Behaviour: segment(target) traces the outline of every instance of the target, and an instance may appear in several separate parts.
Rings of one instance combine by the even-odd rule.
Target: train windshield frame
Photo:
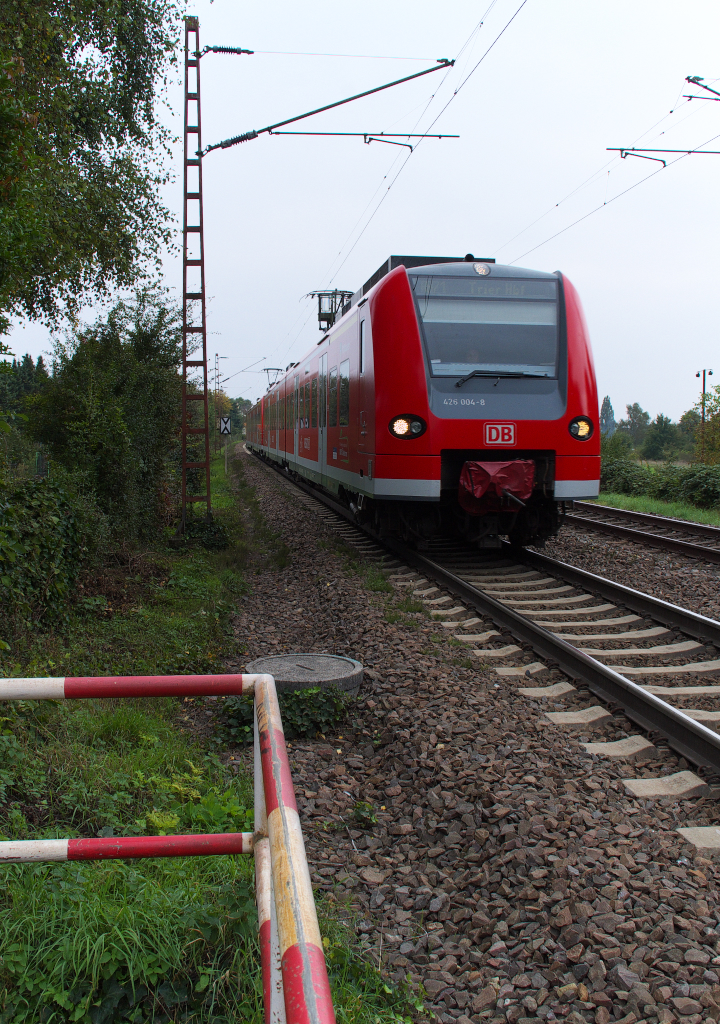
[[[557,379],[559,354],[559,320],[558,281],[526,278],[488,278],[409,274],[409,278],[425,343],[429,369],[432,377],[464,377],[470,374]]]

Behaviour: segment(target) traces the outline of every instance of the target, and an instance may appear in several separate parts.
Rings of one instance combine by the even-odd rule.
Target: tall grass
[[[0,928],[4,1014],[3,1020],[11,1022],[107,1022],[261,1020],[261,994],[257,969],[256,919],[250,881],[252,865],[242,858],[220,857],[133,863],[110,861],[97,864],[21,865],[2,868],[6,894]]]

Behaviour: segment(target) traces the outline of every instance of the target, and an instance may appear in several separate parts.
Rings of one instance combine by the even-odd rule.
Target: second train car
[[[596,497],[599,491],[600,455],[597,391],[589,336],[577,291],[563,274],[522,269],[468,256],[464,258],[391,257],[342,308],[317,345],[300,362],[292,364],[248,414],[247,445],[252,450],[340,498],[362,520],[371,522],[380,534],[399,536],[422,547],[434,536],[459,536],[483,548],[499,547],[503,536],[518,545],[541,544],[558,530],[560,506],[567,500]]]

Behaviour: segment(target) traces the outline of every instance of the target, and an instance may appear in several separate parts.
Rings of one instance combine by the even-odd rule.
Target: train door
[[[274,452],[277,456],[280,446],[279,442],[280,438],[280,392],[278,388],[274,394],[273,422],[274,434]]]
[[[327,465],[327,399],[326,395],[327,379],[327,353],[320,356],[318,390],[318,466],[322,483],[326,483]]]
[[[299,454],[299,376],[296,375],[294,379],[294,454],[296,460]]]
[[[367,406],[365,380],[366,342],[365,335],[366,326],[365,319],[359,320],[358,341],[359,345],[358,362],[358,430],[357,451],[362,454],[366,452],[367,425],[369,416]]]
[[[357,448],[360,459],[360,469],[372,480],[375,445],[375,393],[371,331],[371,318],[365,309],[366,316],[360,319],[358,331],[358,420],[357,424],[358,442]]]

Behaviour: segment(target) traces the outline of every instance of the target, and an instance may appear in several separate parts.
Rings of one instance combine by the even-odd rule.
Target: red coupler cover
[[[530,497],[533,487],[535,466],[532,460],[514,460],[499,462],[483,462],[469,461],[464,464],[460,477],[458,493],[458,500],[463,509],[473,515],[510,506],[515,510],[518,506],[508,500],[504,490],[525,503]]]

